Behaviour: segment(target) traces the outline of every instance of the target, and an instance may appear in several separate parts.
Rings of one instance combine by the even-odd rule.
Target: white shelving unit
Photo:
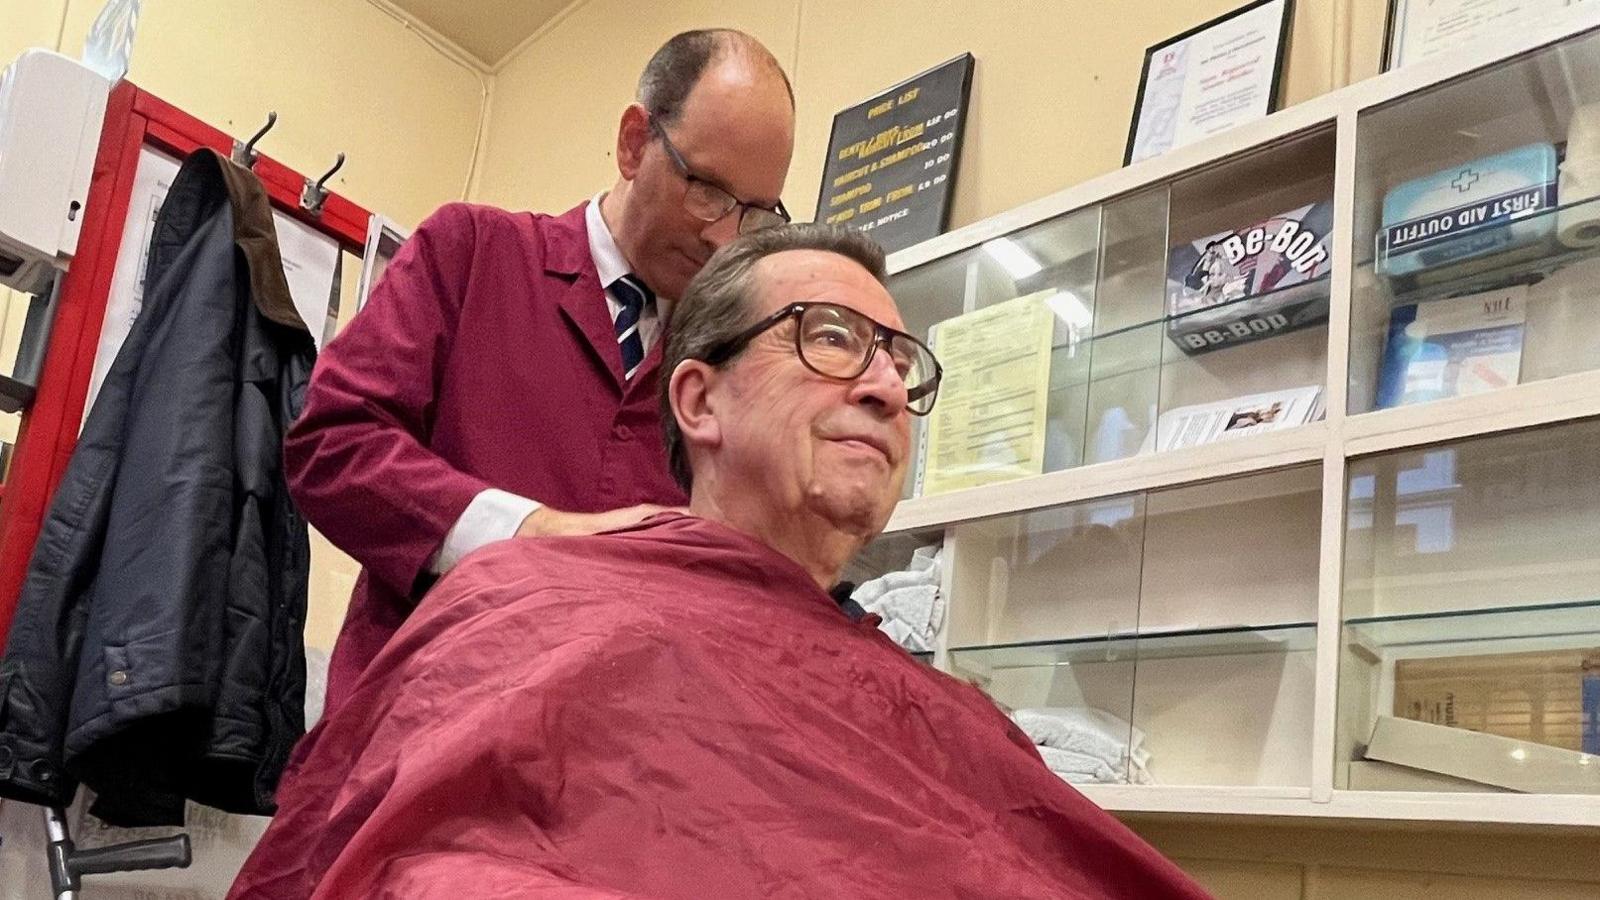
[[[1374,391],[1391,307],[1450,289],[1408,286],[1373,271],[1373,244],[1383,192],[1414,177],[1536,140],[1560,143],[1576,106],[1600,102],[1600,9],[1585,3],[1539,29],[1467,46],[1284,110],[1263,120],[1085,183],[891,256],[891,288],[912,331],[1033,290],[982,250],[987,241],[1006,237],[1041,262],[1047,283],[1070,296],[1052,363],[1051,440],[1045,474],[901,502],[884,535],[853,569],[855,581],[893,568],[918,545],[943,540],[948,613],[933,663],[979,683],[1004,706],[1091,705],[1117,714],[1147,734],[1155,783],[1084,785],[1085,794],[1112,811],[1441,820],[1600,826],[1600,796],[1350,788],[1349,772],[1376,714],[1393,703],[1396,662],[1459,653],[1600,649],[1600,247],[1565,253],[1561,270],[1530,288],[1522,383],[1489,393],[1375,411]],[[1207,354],[1186,356],[1164,335],[1166,248],[1319,199],[1334,201],[1327,322]],[[1324,417],[1293,429],[1157,453],[1093,434],[1097,415],[1113,404],[1129,409],[1134,433],[1148,431],[1155,411],[1262,390],[1321,383]]]

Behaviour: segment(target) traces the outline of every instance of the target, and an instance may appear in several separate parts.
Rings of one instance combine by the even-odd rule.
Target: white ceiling
[[[572,0],[390,0],[393,6],[416,21],[432,29],[475,57],[488,68],[494,69],[506,55],[569,4]]]

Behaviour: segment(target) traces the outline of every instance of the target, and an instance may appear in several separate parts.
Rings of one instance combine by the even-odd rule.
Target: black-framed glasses
[[[686,182],[686,189],[683,201],[685,209],[696,218],[707,223],[719,221],[737,208],[740,212],[737,230],[740,235],[790,223],[792,217],[780,201],[771,208],[744,202],[717,185],[694,174],[681,154],[673,144],[653,114],[649,119],[651,129],[661,140],[668,156]]]
[[[912,336],[879,323],[854,309],[827,302],[798,302],[786,306],[742,332],[712,347],[702,358],[704,362],[719,366],[734,357],[757,336],[790,319],[796,320],[793,345],[804,366],[822,376],[845,381],[854,380],[866,372],[880,347],[889,354],[907,389],[907,411],[922,417],[932,412],[943,370],[930,349]]]

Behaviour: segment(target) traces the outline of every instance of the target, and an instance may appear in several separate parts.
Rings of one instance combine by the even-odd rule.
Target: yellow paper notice
[[[930,426],[923,493],[929,495],[1037,474],[1042,471],[1054,316],[1043,300],[1053,292],[1043,291],[950,319],[937,327],[937,354],[944,368],[944,376]]]

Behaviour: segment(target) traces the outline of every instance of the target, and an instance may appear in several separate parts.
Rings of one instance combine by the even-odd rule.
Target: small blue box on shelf
[[[1401,184],[1386,194],[1382,207],[1382,224],[1376,238],[1376,271],[1390,276],[1432,280],[1537,253],[1553,234],[1558,175],[1556,150],[1551,143],[1536,143],[1475,160]]]

